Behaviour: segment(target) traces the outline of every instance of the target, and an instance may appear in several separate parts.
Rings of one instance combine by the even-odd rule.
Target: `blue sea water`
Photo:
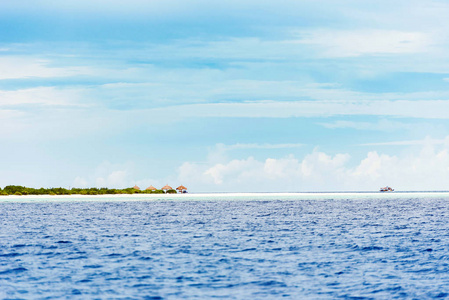
[[[120,198],[0,198],[0,299],[294,299],[384,299],[407,298],[424,299],[449,297],[449,193],[357,194],[226,195]]]

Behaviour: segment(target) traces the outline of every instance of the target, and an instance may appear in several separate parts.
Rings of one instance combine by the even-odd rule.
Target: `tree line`
[[[173,193],[177,193],[176,190],[169,190],[165,192],[162,190],[139,190],[131,187],[123,189],[97,188],[74,188],[68,189],[60,187],[56,188],[39,188],[39,189],[22,186],[14,185],[9,185],[3,188],[0,188],[0,194],[5,196],[10,195],[95,195],[118,194],[156,194]]]

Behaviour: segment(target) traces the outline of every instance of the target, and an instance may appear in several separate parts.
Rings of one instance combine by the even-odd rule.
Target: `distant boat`
[[[388,186],[380,188],[380,192],[393,192],[394,190],[394,189]]]

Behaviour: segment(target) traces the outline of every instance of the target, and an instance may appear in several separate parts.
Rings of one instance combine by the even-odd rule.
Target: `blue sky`
[[[449,190],[449,21],[449,3],[445,1],[264,1],[126,1],[85,1],[17,0],[0,2],[0,132],[3,140],[0,149],[0,185],[17,184],[39,187],[107,186],[111,187],[180,185],[186,185],[192,191],[294,191],[375,190],[384,185],[391,185],[400,190]]]

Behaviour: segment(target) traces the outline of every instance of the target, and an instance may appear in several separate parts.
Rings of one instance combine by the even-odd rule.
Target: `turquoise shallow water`
[[[339,193],[330,194],[190,195],[125,198],[103,197],[56,198],[52,197],[28,198],[0,198],[0,299],[110,298],[117,299],[303,299],[336,299],[449,298],[449,193],[413,193],[373,194]]]

